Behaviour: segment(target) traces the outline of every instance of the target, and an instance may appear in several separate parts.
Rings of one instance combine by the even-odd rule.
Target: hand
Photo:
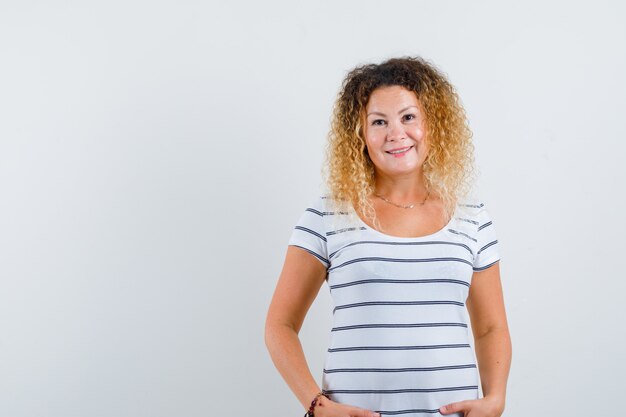
[[[335,402],[325,397],[320,396],[314,410],[315,417],[380,417],[380,414],[373,411],[367,410],[352,406]]]
[[[500,417],[504,410],[504,401],[496,397],[485,397],[475,400],[467,400],[449,404],[440,408],[440,412],[444,415],[461,412],[463,413],[464,417]]]

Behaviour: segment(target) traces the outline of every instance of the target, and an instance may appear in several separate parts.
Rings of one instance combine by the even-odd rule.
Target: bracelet
[[[310,405],[309,410],[305,413],[304,417],[314,417],[314,409],[320,396],[323,396],[329,399],[331,398],[328,395],[323,392],[319,392],[314,398]]]

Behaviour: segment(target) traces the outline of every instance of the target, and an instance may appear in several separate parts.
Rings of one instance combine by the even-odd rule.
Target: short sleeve
[[[499,247],[495,227],[488,211],[483,203],[478,205],[477,221],[478,223],[476,253],[474,258],[473,271],[481,271],[488,268],[500,260]]]
[[[304,211],[301,215],[292,232],[288,245],[298,247],[308,252],[314,256],[328,269],[330,263],[328,260],[327,247],[327,241],[324,217],[325,212],[324,205],[324,197],[317,197]]]

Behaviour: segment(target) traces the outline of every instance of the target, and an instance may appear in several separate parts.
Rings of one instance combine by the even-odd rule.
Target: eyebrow
[[[399,111],[398,114],[400,114],[409,109],[413,107],[417,109],[419,107],[412,105],[409,106]],[[371,112],[367,114],[367,116],[374,115],[387,116],[383,113],[379,112]]]

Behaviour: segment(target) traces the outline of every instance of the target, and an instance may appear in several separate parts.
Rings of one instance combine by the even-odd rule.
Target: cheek
[[[420,128],[422,129],[417,129],[415,133],[417,139],[423,147],[428,147],[429,143],[429,139],[425,129]]]
[[[370,153],[374,153],[378,151],[380,151],[381,143],[381,142],[378,137],[374,134],[371,133],[367,135],[366,134],[365,139],[366,145]]]
[[[415,131],[415,135],[418,139],[422,141],[426,141],[426,133],[424,129],[422,128],[417,128]]]

